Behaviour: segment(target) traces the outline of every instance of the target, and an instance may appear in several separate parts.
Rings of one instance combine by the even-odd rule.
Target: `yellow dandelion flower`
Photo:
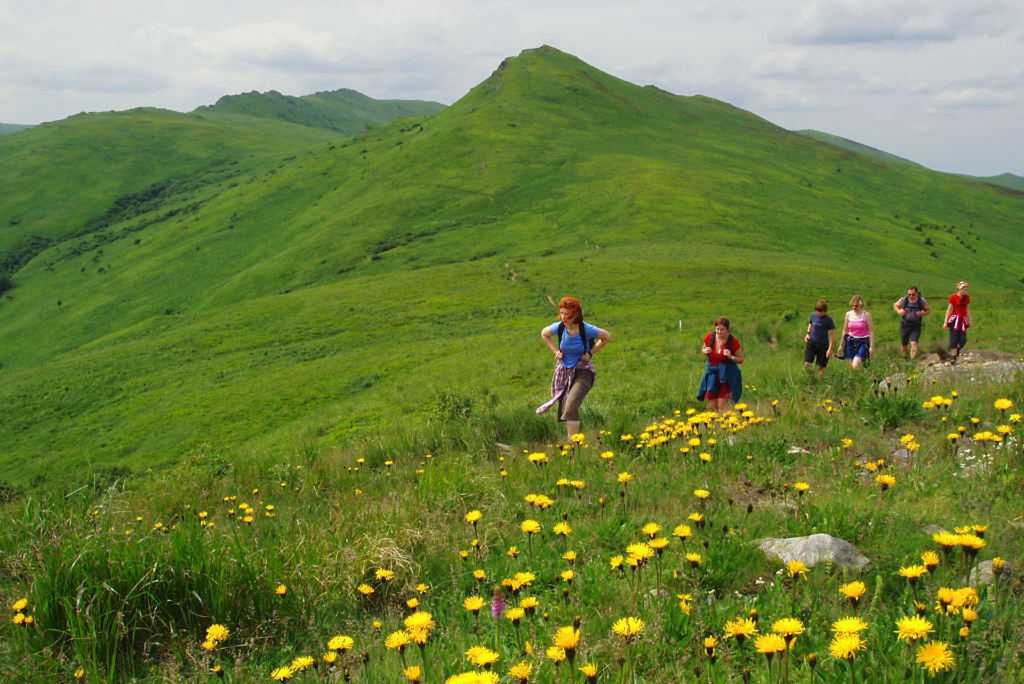
[[[835,634],[840,635],[858,634],[859,632],[864,631],[868,627],[867,623],[860,618],[855,616],[851,617],[843,617],[833,622],[831,629]]]
[[[927,573],[927,568],[922,565],[911,565],[902,567],[898,571],[900,576],[906,578],[909,582],[914,583]]]
[[[623,638],[627,641],[632,641],[640,637],[644,631],[645,623],[639,618],[630,616],[622,618],[613,623],[612,630],[615,634]]]
[[[354,639],[347,635],[335,635],[328,641],[327,646],[328,650],[333,651],[351,651],[354,647]]]
[[[401,651],[410,643],[410,636],[403,630],[396,630],[387,635],[384,644],[386,649]]]
[[[738,617],[727,622],[724,627],[723,631],[725,638],[732,638],[742,642],[745,639],[750,638],[757,633],[757,625],[751,618]]]
[[[483,667],[488,668],[498,661],[499,657],[498,653],[484,646],[477,645],[469,648],[464,654],[467,661],[476,667]]]
[[[532,664],[526,661],[522,661],[513,665],[508,672],[509,677],[519,684],[526,684],[529,680],[533,673],[533,668]]]
[[[856,633],[838,633],[833,639],[829,647],[829,652],[832,657],[841,660],[853,660],[859,652],[865,650],[867,646],[866,642]]]
[[[861,581],[853,581],[840,586],[839,592],[853,603],[857,604],[866,593],[867,589],[865,583]]]
[[[549,646],[545,652],[545,656],[550,660],[557,665],[566,660],[567,656],[565,650],[557,646]]]
[[[641,533],[651,538],[655,538],[662,529],[661,525],[655,522],[647,522],[641,529]]]
[[[786,652],[787,647],[786,640],[781,634],[764,634],[757,637],[755,641],[755,648],[757,652],[766,655],[770,657],[778,653]]]
[[[539,533],[541,529],[541,525],[538,521],[531,519],[526,519],[521,524],[521,528],[522,532],[528,535],[533,535]]]
[[[289,666],[282,666],[273,670],[270,675],[272,680],[280,682],[286,682],[291,680],[295,673],[293,671]]]
[[[479,612],[486,604],[485,600],[482,597],[474,595],[466,598],[463,603],[465,610],[475,614]]]
[[[880,474],[875,477],[875,481],[883,491],[895,486],[896,482],[896,478],[894,476],[886,474]]]
[[[801,577],[806,575],[810,570],[804,562],[797,560],[792,560],[787,562],[786,567],[790,577]]]
[[[481,511],[477,510],[471,510],[465,514],[464,520],[468,523],[474,525],[482,519],[483,515]]]
[[[375,593],[374,587],[364,583],[362,583],[357,586],[357,591],[362,595],[366,597],[370,596]]]
[[[412,684],[418,684],[422,681],[423,675],[421,666],[411,665],[403,669],[403,675],[406,681]]]
[[[225,626],[221,624],[213,624],[206,630],[206,639],[212,641],[219,643],[228,639],[230,635],[230,630]]]
[[[772,632],[785,637],[794,637],[804,633],[805,629],[803,623],[797,618],[788,617],[776,620],[772,624]]]
[[[952,652],[948,644],[944,642],[932,641],[920,647],[917,652],[916,657],[916,662],[929,672],[932,676],[953,668],[955,664],[955,660]]]
[[[580,630],[571,625],[559,628],[553,636],[553,644],[563,649],[568,653],[577,649],[579,645],[581,637]]]
[[[315,664],[315,659],[310,656],[298,656],[292,660],[289,666],[294,673],[298,673],[307,670]]]
[[[288,592],[288,587],[284,584],[278,584],[275,589],[275,595],[284,597]]]
[[[993,405],[995,409],[1001,412],[1004,412],[1014,407],[1013,401],[1007,398],[1000,398],[995,400]]]
[[[933,632],[933,624],[928,620],[921,616],[914,615],[899,618],[896,623],[897,629],[897,637],[899,641],[916,641],[927,637],[928,633]]]

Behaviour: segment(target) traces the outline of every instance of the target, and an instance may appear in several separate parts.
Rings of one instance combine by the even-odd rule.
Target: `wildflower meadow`
[[[1021,614],[1021,386],[913,387],[889,397],[865,384],[847,399],[806,399],[817,390],[809,378],[800,392],[774,397],[750,387],[747,400],[721,415],[687,404],[627,429],[596,428],[570,440],[455,448],[436,427],[431,445],[411,439],[360,451],[308,451],[267,463],[231,463],[211,452],[196,451],[185,464],[133,486],[106,483],[12,502],[3,534],[6,620],[1,671],[9,681],[125,681],[592,682],[940,682],[1020,681],[1024,618]],[[858,570],[830,562],[782,560],[760,550],[759,540],[826,533],[852,543],[870,562]],[[912,403],[895,428],[886,407]]]

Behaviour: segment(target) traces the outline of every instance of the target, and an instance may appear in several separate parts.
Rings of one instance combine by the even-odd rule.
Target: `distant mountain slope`
[[[200,186],[262,168],[267,159],[284,157],[311,146],[340,139],[331,132],[251,117],[187,115],[161,109],[136,109],[123,112],[84,114],[37,126],[17,135],[0,137],[0,268],[0,272],[16,270],[49,244],[56,244],[71,235],[83,235],[136,214],[156,200],[186,186]]]
[[[31,127],[26,125],[14,124],[0,123],[0,135],[5,135],[15,133],[26,129]]]
[[[866,155],[878,159],[891,162],[921,166],[915,162],[867,145],[839,136],[812,129],[807,129],[794,132],[849,151]]]
[[[1019,191],[1024,192],[1024,177],[1009,173],[1004,173],[996,176],[980,177],[976,177],[981,180],[993,184]]]
[[[899,164],[921,165],[910,160],[846,138],[816,130],[806,129],[795,132],[844,150],[860,154],[883,161]],[[1010,173],[1006,173],[994,176],[982,177],[963,174],[954,174],[962,177],[980,181],[1018,191],[1024,191],[1024,178]]]
[[[246,93],[221,97],[216,104],[197,108],[197,112],[245,114],[251,116],[275,119],[312,127],[323,128],[349,135],[361,133],[371,126],[386,123],[397,118],[428,116],[444,109],[444,105],[435,102],[411,100],[376,100],[353,90],[341,89],[298,97],[284,95],[274,90],[263,93],[254,91]]]
[[[91,464],[145,469],[192,454],[270,455],[286,464],[308,444],[335,444],[391,428],[412,429],[447,406],[441,392],[467,397],[475,416],[510,415],[527,426],[546,391],[552,363],[536,332],[555,317],[550,299],[569,292],[583,297],[589,319],[612,330],[617,339],[599,359],[601,377],[585,418],[635,412],[623,425],[672,409],[691,398],[701,364],[698,341],[716,315],[729,315],[748,353],[743,374],[766,398],[784,377],[799,383],[804,318],[818,296],[828,296],[838,319],[854,291],[866,295],[879,327],[880,352],[870,372],[885,372],[898,353],[898,321],[887,307],[911,282],[939,301],[957,279],[971,280],[977,307],[971,345],[1018,350],[1024,342],[1024,196],[914,165],[885,163],[811,140],[716,99],[678,96],[626,82],[547,46],[508,59],[454,105],[426,119],[387,123],[357,137],[240,115],[228,131],[223,114],[180,115],[178,142],[151,143],[154,122],[124,125],[131,115],[96,120],[68,150],[34,130],[11,138],[47,142],[0,172],[28,179],[23,187],[60,186],[12,212],[0,191],[0,229],[15,215],[26,233],[57,209],[71,216],[109,216],[107,226],[48,245],[14,273],[17,287],[0,299],[0,445],[0,479],[21,481],[83,471]],[[116,170],[122,187],[126,168],[158,178],[161,151],[187,150],[194,137],[198,149],[182,163],[179,189],[120,211],[124,190],[93,198],[91,185]],[[248,157],[223,173],[210,159],[266,149],[266,157]],[[940,325],[928,320],[925,344],[941,343]],[[409,453],[430,453],[435,444],[409,441]],[[222,140],[238,141],[221,155],[207,149]],[[124,166],[138,150],[138,166]]]

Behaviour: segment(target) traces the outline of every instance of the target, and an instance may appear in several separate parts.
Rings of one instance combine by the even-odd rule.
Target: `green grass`
[[[939,586],[960,587],[966,582],[962,554],[957,550],[914,590],[896,572],[934,546],[926,527],[985,524],[987,545],[974,562],[1000,556],[1020,568],[1022,534],[1016,525],[1023,453],[1017,433],[1001,447],[972,442],[970,434],[1009,421],[991,407],[994,398],[1007,395],[1020,405],[1024,386],[963,386],[951,408],[917,413],[895,431],[883,429],[860,407],[873,396],[868,377],[832,368],[825,384],[803,376],[776,392],[757,391],[750,408],[770,420],[741,429],[710,428],[681,435],[658,447],[637,444],[656,416],[623,422],[633,442],[614,430],[589,435],[590,444],[567,456],[550,443],[519,442],[505,455],[486,442],[453,439],[531,419],[473,405],[468,416],[451,397],[438,401],[430,429],[412,442],[395,433],[367,451],[302,449],[265,462],[228,458],[211,446],[197,448],[172,469],[125,481],[96,479],[86,488],[59,494],[30,494],[5,508],[7,523],[0,532],[0,597],[7,605],[24,596],[36,626],[5,625],[0,647],[0,676],[17,681],[55,681],[82,667],[89,682],[197,680],[217,662],[231,682],[265,681],[273,669],[302,654],[318,658],[331,635],[349,634],[357,646],[339,661],[359,682],[401,681],[400,660],[383,646],[384,635],[399,628],[414,596],[439,624],[424,653],[408,648],[407,664],[425,663],[431,683],[469,668],[461,654],[472,645],[483,644],[500,653],[499,674],[523,658],[535,664],[535,682],[565,681],[542,655],[556,629],[579,618],[583,640],[576,661],[597,663],[601,681],[618,681],[631,667],[627,682],[738,681],[746,668],[756,683],[781,682],[779,662],[772,669],[748,647],[723,639],[712,665],[700,643],[710,633],[722,637],[725,622],[756,608],[763,633],[780,617],[798,617],[806,628],[791,654],[789,682],[844,681],[848,668],[828,655],[831,622],[844,615],[859,614],[869,625],[866,650],[856,661],[858,681],[881,681],[923,676],[912,664],[912,650],[897,642],[895,622],[922,599],[937,639],[951,643],[957,663],[945,682],[1016,681],[1023,672],[1014,648],[1024,632],[1017,581],[979,587],[978,618],[966,640],[956,636],[963,620],[931,608]],[[872,562],[861,575],[822,565],[797,580],[753,546],[762,537],[807,535],[820,531],[853,542]],[[517,630],[487,612],[475,619],[461,607],[466,595],[490,596],[494,585],[522,570],[537,576],[522,594],[537,597],[541,609]],[[643,537],[642,525],[657,521],[664,537],[697,510],[706,520],[684,544],[676,541],[641,573],[612,571],[609,560]],[[614,621],[630,614],[645,620],[645,633],[631,650],[610,632]],[[211,655],[200,648],[207,627],[226,624],[232,635]],[[882,458],[897,484],[883,492],[862,465]],[[847,606],[837,587],[856,578],[866,583],[867,594],[858,607]],[[955,459],[945,433],[977,416]],[[888,456],[910,432],[921,446],[910,462]],[[551,509],[538,511],[523,502],[527,493],[543,493],[555,500]],[[577,552],[572,585],[560,578],[567,548]],[[906,392],[916,400],[952,389],[914,384]],[[538,519],[544,530],[530,542],[519,529],[523,519]],[[546,466],[531,465],[524,454],[540,449],[551,457]],[[553,536],[553,525],[565,519],[573,530],[566,541]],[[832,414],[819,405],[846,387]],[[476,529],[462,519],[473,508],[484,514]],[[355,587],[363,582],[376,588],[372,598],[361,598]],[[688,615],[677,606],[680,592],[693,596]],[[978,456],[993,459],[987,469],[968,470]],[[242,522],[243,502],[256,509],[253,523]],[[635,478],[624,490],[616,481],[622,470]],[[563,478],[586,483],[580,490],[556,484]],[[703,505],[691,492],[699,487],[712,493]],[[691,568],[684,553],[700,553],[701,565]],[[396,573],[390,582],[375,577],[379,567]],[[809,493],[795,494],[796,481],[810,482]],[[680,452],[698,433],[702,444]],[[815,675],[804,659],[819,656]],[[536,655],[522,655],[528,640]]]
[[[888,306],[911,283],[938,304],[960,277],[972,281],[975,299],[971,346],[1013,350],[1022,344],[1022,198],[986,185],[914,167],[897,167],[830,148],[709,97],[681,97],[627,83],[548,47],[511,59],[453,106],[425,120],[394,122],[356,138],[265,120],[141,111],[76,118],[2,141],[27,146],[1,171],[17,191],[0,193],[0,222],[9,245],[37,234],[55,240],[12,274],[16,286],[0,302],[0,401],[10,408],[1,426],[0,478],[20,487],[79,479],[93,468],[127,468],[137,473],[166,466],[203,443],[235,456],[266,459],[306,444],[319,448],[357,444],[395,428],[415,434],[427,427],[439,388],[477,399],[490,392],[497,411],[522,416],[543,399],[551,364],[536,335],[555,316],[549,299],[570,292],[582,297],[590,320],[611,329],[617,339],[603,357],[590,410],[613,421],[633,420],[691,396],[699,366],[698,341],[716,315],[729,314],[748,352],[748,381],[765,388],[799,374],[803,322],[818,296],[828,297],[838,318],[852,292],[863,292],[878,321],[881,350],[872,375],[895,367],[897,321]],[[926,323],[926,347],[943,343],[936,317]],[[109,149],[121,149],[124,163],[99,173]],[[145,190],[170,178],[169,188],[151,197]]]
[[[370,128],[400,118],[428,116],[442,110],[445,106],[435,102],[411,100],[378,100],[349,89],[332,90],[299,97],[284,95],[276,91],[261,93],[255,91],[221,97],[214,105],[197,108],[196,113],[216,113],[239,114],[284,121],[300,125],[327,129],[347,135],[359,134]]]

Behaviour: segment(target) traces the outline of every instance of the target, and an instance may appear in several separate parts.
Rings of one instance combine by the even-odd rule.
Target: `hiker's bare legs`
[[[580,421],[570,421],[566,420],[567,436],[570,441],[574,434],[578,434],[580,431]]]

